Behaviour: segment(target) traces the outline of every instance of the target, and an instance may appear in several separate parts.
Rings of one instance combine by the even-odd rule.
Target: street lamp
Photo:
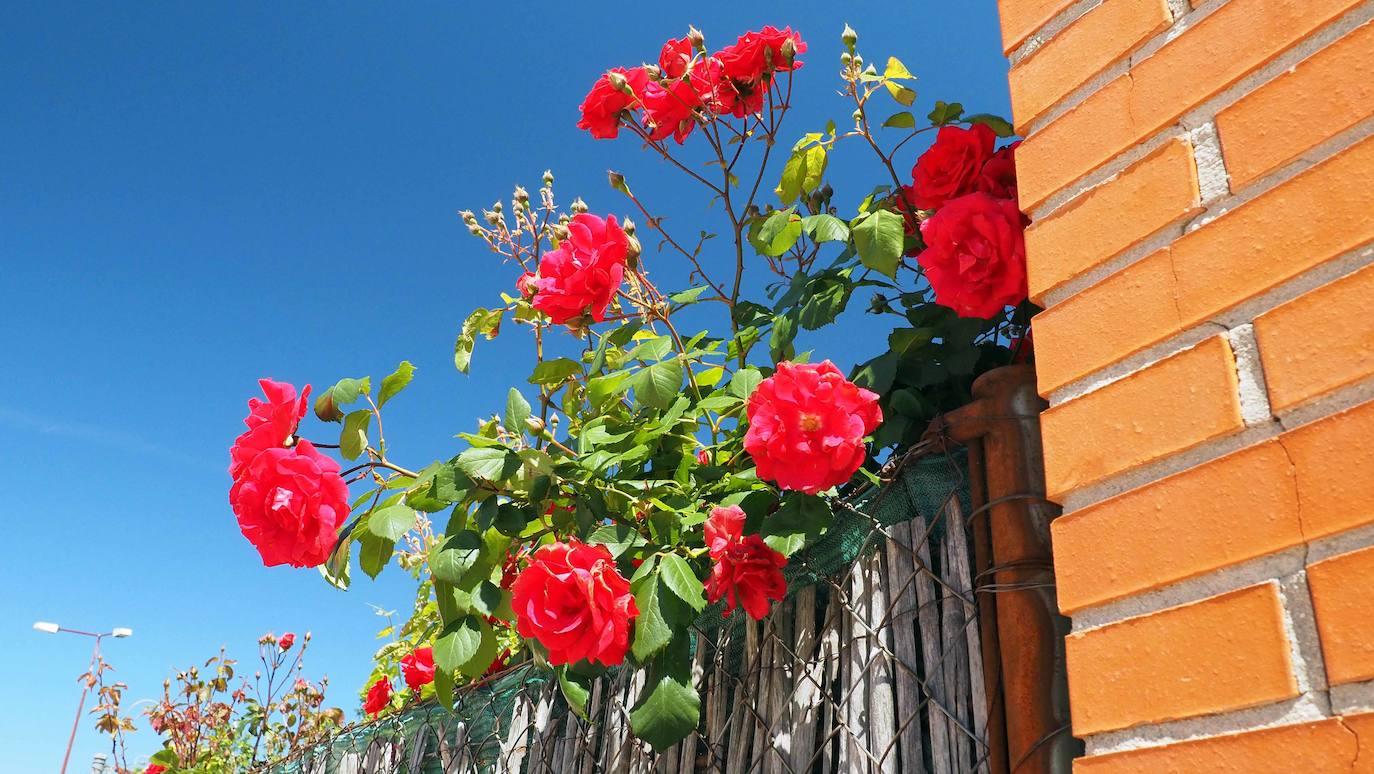
[[[38,631],[51,634],[68,633],[94,638],[94,646],[91,660],[90,671],[94,671],[99,660],[101,640],[105,637],[126,638],[132,636],[132,629],[125,627],[117,627],[106,633],[98,633],[66,628],[50,622],[39,621],[33,624],[33,628]],[[83,687],[78,707],[61,768],[60,774],[65,774],[84,708],[84,702],[90,686],[88,682]]]

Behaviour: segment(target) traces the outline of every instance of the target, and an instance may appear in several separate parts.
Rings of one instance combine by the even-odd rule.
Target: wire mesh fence
[[[632,735],[628,715],[643,687],[632,670],[612,671],[594,683],[585,721],[571,712],[547,672],[525,665],[461,691],[453,713],[431,704],[343,730],[330,741],[265,768],[272,774],[351,774],[467,772],[675,773],[892,772],[989,772],[988,720],[996,711],[997,659],[988,660],[980,634],[974,556],[969,533],[971,507],[966,459],[960,452],[907,458],[895,466],[889,485],[836,502],[836,521],[819,543],[793,557],[787,568],[789,595],[758,623],[740,614],[724,620],[710,608],[694,626],[694,676],[702,696],[700,727],[679,745],[657,755]]]

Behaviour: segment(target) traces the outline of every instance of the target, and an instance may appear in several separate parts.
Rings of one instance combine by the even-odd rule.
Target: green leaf
[[[683,376],[683,368],[681,363],[676,357],[652,365],[639,371],[630,381],[630,386],[634,389],[637,400],[645,405],[659,409],[667,409],[676,399],[681,387]]]
[[[909,88],[901,85],[893,81],[885,81],[883,84],[888,91],[897,102],[905,106],[909,106],[914,103],[916,96],[916,92]]]
[[[700,286],[675,293],[669,296],[669,301],[674,304],[681,305],[689,305],[697,302],[706,290],[710,290],[709,286]]]
[[[520,466],[520,460],[518,456],[504,447],[489,447],[485,448],[470,448],[461,453],[456,459],[457,468],[472,478],[481,479],[495,483],[503,481],[513,475]]]
[[[971,124],[982,124],[986,125],[993,130],[998,137],[1007,138],[1015,135],[1015,130],[1012,124],[1004,118],[990,114],[976,114],[964,118]]]
[[[368,531],[378,537],[387,539],[391,541],[397,541],[413,528],[416,523],[416,517],[414,511],[406,506],[398,504],[381,508],[368,515]]]
[[[773,326],[769,342],[771,355],[775,363],[790,360],[795,353],[793,343],[796,333],[796,318],[794,314],[777,315],[773,321]]]
[[[171,769],[175,769],[180,767],[180,762],[176,753],[170,749],[162,749],[152,755],[149,760],[149,764],[154,764]]]
[[[887,210],[877,210],[856,224],[852,228],[856,249],[864,266],[875,270],[891,278],[895,278],[903,251],[904,227],[902,216]]]
[[[782,204],[787,205],[794,201],[802,194],[802,181],[806,173],[806,152],[799,149],[792,152],[783,169],[779,183],[775,191]]]
[[[892,331],[889,335],[889,350],[894,353],[900,358],[905,358],[931,342],[936,332],[935,328],[899,328]]]
[[[592,679],[587,676],[577,674],[570,671],[567,665],[560,665],[555,670],[561,690],[570,707],[577,715],[585,720],[587,716],[587,703],[590,696]]]
[[[934,108],[928,116],[933,126],[941,126],[958,121],[963,112],[963,107],[961,103],[946,103],[942,101],[937,101]]]
[[[848,225],[841,219],[832,215],[823,213],[802,218],[803,231],[814,241],[820,243],[835,241],[846,241],[849,237],[850,231]]]
[[[629,714],[631,726],[636,736],[646,742],[658,752],[663,752],[679,742],[698,727],[700,719],[700,697],[692,685],[690,671],[684,668],[684,663],[690,663],[690,653],[684,648],[674,648],[674,652],[666,653],[652,664],[646,677],[646,684],[639,701]]]
[[[347,459],[352,460],[359,458],[368,443],[367,436],[372,413],[368,408],[351,412],[345,417],[340,436],[340,454]]]
[[[810,283],[799,317],[802,327],[808,330],[816,330],[829,324],[846,308],[853,288],[848,282],[833,276]]]
[[[902,111],[889,116],[882,124],[883,127],[900,128],[915,128],[915,119],[912,113],[906,111]]]
[[[370,578],[375,579],[389,562],[394,550],[394,541],[379,537],[369,532],[363,532],[357,536],[359,547],[359,565]]]
[[[600,527],[591,534],[586,541],[590,544],[596,544],[603,545],[617,558],[631,548],[648,544],[639,532],[623,524],[607,524]]]
[[[657,570],[635,582],[631,582],[639,615],[634,620],[634,633],[631,649],[636,659],[643,661],[653,654],[663,649],[673,639],[673,629],[669,619],[673,611],[672,605],[676,604],[675,598],[666,598]]]
[[[433,655],[436,668],[448,671],[457,671],[470,662],[477,653],[482,641],[481,622],[473,616],[469,615],[448,625],[433,646]]]
[[[525,422],[531,414],[531,406],[518,389],[513,387],[509,389],[504,418],[506,428],[513,433],[519,434],[524,431]]]
[[[856,385],[883,395],[891,387],[896,375],[899,356],[892,352],[888,352],[869,361],[858,368],[851,379]]]
[[[336,422],[343,418],[342,408],[358,400],[362,395],[370,392],[370,377],[342,379],[334,385],[320,394],[315,402],[314,411],[317,417],[322,420]]]
[[[478,308],[472,312],[464,322],[461,331],[455,344],[454,362],[457,369],[464,374],[468,373],[476,337],[480,333],[490,340],[498,334],[504,310],[488,310],[484,308]]]
[[[580,374],[582,370],[581,364],[568,358],[559,358],[542,362],[537,365],[528,380],[531,384],[551,386],[560,384],[575,374]]]
[[[747,367],[735,372],[727,386],[727,391],[732,395],[741,399],[747,400],[763,379],[762,374],[757,368]]]
[[[470,530],[465,530],[434,547],[429,554],[429,567],[434,576],[449,583],[461,584],[465,575],[479,560],[483,544],[479,536]]]
[[[766,544],[785,556],[790,556],[807,544],[820,536],[833,520],[830,507],[822,497],[791,492],[785,498],[777,511],[764,519],[760,532]]]
[[[455,682],[453,674],[449,670],[436,669],[434,676],[434,687],[435,697],[445,709],[452,711],[454,707],[455,693]]]
[[[319,572],[329,584],[341,590],[347,590],[350,584],[350,579],[349,575],[352,541],[344,539],[336,547],[326,562],[319,567]]]
[[[706,604],[703,584],[693,571],[685,559],[677,554],[664,554],[660,563],[660,573],[664,584],[681,600],[698,612],[702,611]]]
[[[591,361],[588,370],[588,374],[596,374],[601,371],[605,363],[606,352],[608,348],[624,346],[643,325],[641,320],[636,319],[624,324],[602,337]]]
[[[788,251],[800,237],[802,232],[801,220],[792,208],[775,211],[764,220],[758,232],[751,241],[756,250],[763,255],[774,257],[780,256]]]
[[[914,79],[915,77],[900,60],[895,57],[889,57],[886,64],[883,74],[885,78],[904,79]]]
[[[384,405],[391,398],[402,391],[412,380],[415,368],[409,361],[402,361],[397,367],[394,372],[383,379],[377,403],[379,408]]]
[[[801,181],[801,194],[808,194],[820,186],[828,163],[828,155],[824,145],[817,144],[809,148],[805,152],[806,161],[804,175]]]

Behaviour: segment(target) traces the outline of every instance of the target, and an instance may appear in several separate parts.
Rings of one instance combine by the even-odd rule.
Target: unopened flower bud
[[[545,170],[542,177],[542,181],[545,186],[551,186],[554,181],[554,177],[551,170]]]
[[[636,232],[636,225],[631,218],[625,217],[621,222],[622,229],[628,236],[634,236]]]
[[[473,225],[477,223],[476,215],[471,210],[464,210],[459,213],[463,222],[468,225]]]
[[[553,238],[560,242],[566,241],[569,236],[569,230],[565,221],[552,228],[551,231]]]
[[[782,45],[780,51],[783,63],[790,65],[794,60],[796,53],[796,46],[794,38],[788,38]]]
[[[661,81],[663,78],[662,72],[658,66],[653,64],[645,64],[641,66],[643,70],[648,76],[651,81]]]
[[[523,203],[528,201],[530,197],[526,189],[521,186],[516,186],[514,193],[514,199],[519,202]]]
[[[492,206],[492,211],[498,214],[502,213],[503,209],[502,205],[500,201],[496,201]]]
[[[627,236],[627,243],[626,260],[628,267],[635,270],[638,266],[638,259],[641,253],[642,248],[638,239],[633,236]]]
[[[853,60],[853,56],[848,52],[842,52],[840,56],[840,61],[843,67],[847,68],[851,65]]]
[[[321,421],[337,422],[343,419],[344,414],[335,404],[331,391],[327,390],[319,395],[314,405],[314,413]]]
[[[626,78],[623,74],[615,72],[608,72],[607,77],[610,84],[618,91],[628,96],[634,96],[633,91]]]
[[[693,26],[689,26],[689,31],[687,37],[692,46],[696,49],[701,51],[705,51],[705,45],[704,36],[702,32]]]
[[[841,36],[842,42],[847,49],[852,53],[857,42],[857,32],[846,23]]]
[[[526,427],[531,434],[537,436],[543,433],[545,429],[545,424],[543,420],[538,417],[531,416],[526,418],[525,423]]]
[[[588,205],[579,197],[572,202],[570,208],[574,214],[583,214],[589,211]]]
[[[608,181],[610,186],[615,190],[624,192],[628,192],[625,176],[621,173],[613,170],[608,170]]]

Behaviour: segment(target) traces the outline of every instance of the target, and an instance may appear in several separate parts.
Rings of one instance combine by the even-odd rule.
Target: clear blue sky
[[[450,361],[455,332],[468,309],[492,302],[515,278],[467,234],[454,212],[507,198],[515,181],[536,189],[541,171],[552,166],[564,201],[579,193],[599,212],[624,212],[624,201],[604,184],[607,168],[625,170],[637,192],[687,221],[703,215],[705,201],[627,140],[596,143],[573,127],[580,97],[603,68],[654,59],[660,42],[696,23],[715,47],[760,24],[791,24],[811,43],[785,134],[789,139],[850,113],[835,93],[839,29],[849,20],[871,60],[897,53],[919,77],[920,109],[935,99],[963,100],[972,111],[1008,112],[994,2],[659,3],[643,13],[621,3],[347,3],[325,6],[267,3],[9,3],[0,32],[0,326],[6,344],[0,391],[0,482],[6,551],[0,565],[0,768],[9,771],[55,771],[71,724],[89,642],[30,630],[39,618],[81,628],[133,627],[136,635],[106,648],[133,701],[154,697],[173,668],[205,659],[222,644],[246,662],[264,630],[314,631],[311,673],[331,676],[334,700],[352,712],[379,625],[366,603],[405,608],[412,589],[396,568],[343,594],[326,586],[314,572],[262,567],[226,507],[227,452],[259,375],[325,386],[342,375],[385,374],[403,357],[418,365],[417,382],[388,412],[388,437],[399,458],[419,464],[454,452],[452,434],[500,406],[507,386],[523,379],[516,342],[479,347],[471,378],[457,374]],[[835,158],[837,201],[849,209],[880,177],[856,144]],[[884,342],[836,336],[813,344],[844,367],[880,352]],[[83,771],[103,743],[83,718],[72,768]],[[157,743],[146,729],[131,740],[134,754],[151,753]]]

